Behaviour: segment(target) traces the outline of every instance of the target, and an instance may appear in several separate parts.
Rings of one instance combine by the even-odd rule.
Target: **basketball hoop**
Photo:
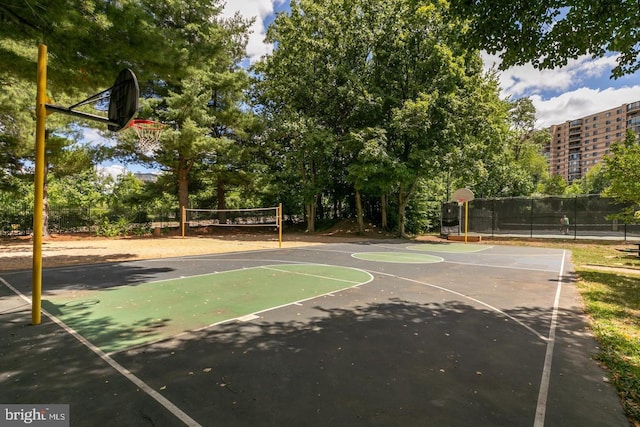
[[[160,137],[165,127],[164,124],[150,120],[140,119],[135,119],[130,122],[129,126],[136,132],[138,139],[136,146],[144,153],[153,153],[158,150]]]
[[[463,206],[466,201],[466,199],[462,198],[458,198],[460,199],[457,199],[458,206]]]

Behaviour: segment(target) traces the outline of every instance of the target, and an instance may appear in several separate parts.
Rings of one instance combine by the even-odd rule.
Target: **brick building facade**
[[[550,174],[562,176],[569,183],[584,177],[590,168],[602,161],[603,157],[609,153],[611,144],[624,140],[627,130],[632,129],[640,136],[640,101],[631,103],[558,124],[550,126],[551,142],[543,151],[548,160]]]

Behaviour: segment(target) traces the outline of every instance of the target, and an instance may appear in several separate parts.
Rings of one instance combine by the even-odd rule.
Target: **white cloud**
[[[252,33],[250,35],[247,47],[247,55],[251,63],[254,62],[263,56],[272,52],[273,46],[264,43],[266,32],[265,19],[274,14],[274,9],[275,5],[283,4],[286,0],[227,0],[223,14],[224,17],[231,17],[238,11],[244,18],[255,18],[254,22],[251,28]]]
[[[612,56],[594,59],[589,56],[583,56],[577,59],[569,61],[567,65],[561,68],[540,70],[535,68],[530,64],[512,67],[507,70],[499,72],[501,88],[505,97],[517,98],[547,91],[562,92],[578,85],[588,79],[600,77],[608,74],[615,65],[616,57]],[[483,60],[486,68],[500,64],[500,58],[496,55],[483,54]]]
[[[105,177],[111,175],[115,181],[119,176],[125,175],[127,172],[126,166],[114,164],[112,165],[102,165],[96,166],[96,171],[99,176]]]
[[[640,85],[617,88],[596,89],[584,87],[576,90],[564,93],[560,95],[546,100],[538,95],[531,96],[532,102],[536,108],[537,128],[544,128],[554,124],[559,124],[569,120],[580,118],[601,111],[617,107],[623,104],[638,101],[640,100]]]
[[[640,85],[622,86],[620,82],[609,80],[610,71],[616,64],[616,56],[610,56],[594,59],[588,56],[583,56],[575,60],[570,60],[565,67],[548,70],[539,70],[530,65],[513,67],[498,74],[503,97],[517,99],[526,96],[530,97],[536,109],[536,127],[541,128],[578,118],[627,103],[640,100]],[[487,69],[500,63],[498,56],[483,54],[483,60]]]

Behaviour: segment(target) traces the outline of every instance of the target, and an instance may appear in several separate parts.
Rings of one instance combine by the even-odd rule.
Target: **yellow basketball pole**
[[[464,201],[465,207],[465,244],[467,244],[468,226],[468,201]]]
[[[44,196],[44,171],[45,151],[46,111],[46,84],[47,50],[46,45],[39,45],[38,50],[37,77],[36,116],[35,174],[34,183],[33,241],[33,260],[32,283],[32,324],[38,326],[41,322],[42,267],[42,247]]]
[[[181,231],[182,237],[184,240],[185,235],[186,221],[186,210],[185,206],[182,206],[181,211]]]
[[[279,203],[278,208],[277,222],[278,222],[279,242],[279,248],[282,248],[282,235],[283,223],[282,219],[283,219],[282,207],[282,203]]]

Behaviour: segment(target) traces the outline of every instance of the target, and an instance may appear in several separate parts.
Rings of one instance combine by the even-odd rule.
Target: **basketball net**
[[[129,127],[133,128],[138,138],[136,146],[142,153],[149,154],[153,154],[159,149],[160,145],[159,143],[160,137],[165,127],[165,125],[161,123],[149,120],[136,119],[132,121]]]

